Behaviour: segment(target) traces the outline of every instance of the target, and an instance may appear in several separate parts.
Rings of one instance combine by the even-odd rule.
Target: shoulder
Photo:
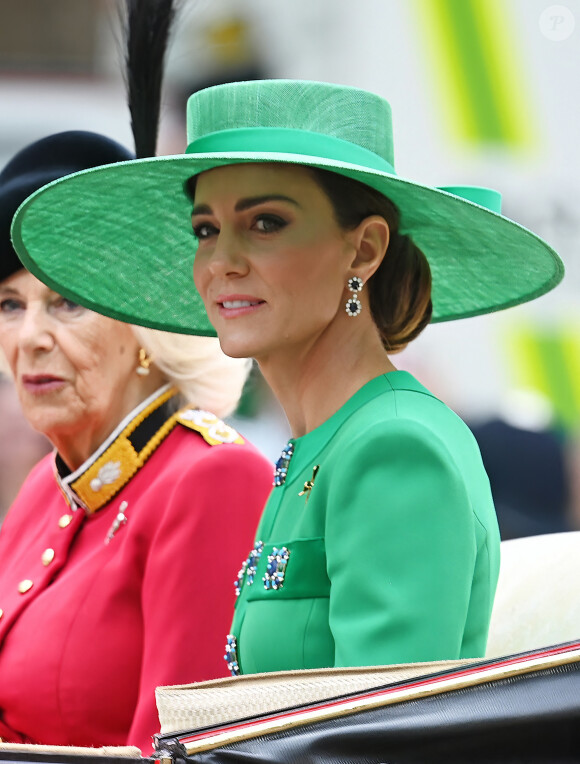
[[[333,503],[344,507],[340,511],[349,512],[348,506],[364,507],[365,514],[382,516],[385,506],[403,508],[408,517],[434,510],[442,500],[445,504],[448,512],[463,511],[469,504],[469,495],[483,486],[484,472],[481,460],[475,451],[467,457],[461,443],[437,432],[430,424],[417,419],[398,416],[386,423],[382,421],[371,423],[342,442],[342,448],[334,450],[329,489]]]
[[[368,472],[374,469],[378,478],[384,479],[385,470],[420,470],[424,473],[435,470],[440,474],[454,475],[459,480],[462,473],[479,474],[483,469],[479,449],[472,433],[459,416],[438,399],[419,390],[399,389],[378,396],[361,408],[343,424],[329,445],[328,455],[334,459],[336,467],[345,474]]]
[[[432,393],[409,373],[398,371],[384,375],[373,382],[375,395],[371,397],[359,411],[360,416],[366,417],[371,421],[375,419],[410,419],[427,424],[436,419],[462,422],[460,418],[441,400]]]
[[[155,454],[156,460],[160,462],[182,461],[186,463],[195,463],[206,460],[210,461],[256,459],[269,463],[256,447],[234,428],[209,411],[185,407],[175,414],[175,425]]]
[[[148,473],[155,473],[154,481],[171,480],[176,484],[202,477],[206,480],[216,480],[225,483],[240,479],[245,474],[247,481],[257,480],[262,484],[271,485],[273,470],[272,465],[258,449],[233,428],[209,412],[196,409],[182,409],[177,416],[177,424],[150,461]]]
[[[443,402],[432,394],[407,372],[396,372],[382,376],[376,390],[377,394],[368,400],[351,415],[337,433],[338,437],[363,446],[368,442],[374,443],[380,442],[385,449],[390,444],[395,445],[401,441],[422,442],[441,448],[454,450],[457,445],[470,448],[475,446],[475,440],[472,433],[460,417]]]
[[[193,528],[202,523],[212,525],[235,513],[240,516],[240,523],[245,522],[241,516],[247,514],[248,522],[255,522],[271,489],[273,470],[268,460],[249,441],[211,444],[195,429],[177,424],[127,487],[126,499],[139,498],[142,522],[153,532],[154,527],[181,527],[185,524]],[[214,510],[217,506],[220,510],[217,516]]]
[[[455,455],[459,445],[456,441],[440,434],[428,422],[400,416],[391,418],[387,421],[379,419],[349,432],[347,427],[333,447],[337,465],[346,472],[366,473],[371,474],[375,468],[379,480],[385,480],[385,470],[407,469],[405,465],[412,465],[414,470],[430,464],[446,471],[457,469]]]
[[[270,478],[272,473],[272,466],[262,453],[248,440],[234,428],[209,411],[192,408],[184,408],[177,413],[178,432],[187,433],[183,436],[187,442],[195,441],[201,459],[209,464],[231,463],[246,464],[255,463],[267,471]]]

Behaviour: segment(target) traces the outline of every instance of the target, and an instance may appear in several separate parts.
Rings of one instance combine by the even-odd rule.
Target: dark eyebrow
[[[290,203],[298,207],[300,206],[297,201],[287,196],[274,194],[259,196],[242,199],[235,204],[235,211],[243,211],[255,206],[272,201],[282,201]]]
[[[211,215],[212,211],[209,205],[205,204],[200,204],[193,207],[192,216],[199,215]]]
[[[236,204],[234,208],[236,212],[243,211],[267,202],[276,201],[282,201],[292,204],[297,207],[300,207],[299,203],[295,200],[287,196],[274,194],[255,197],[250,197],[239,200]],[[192,211],[192,215],[213,214],[210,206],[206,204],[195,205]]]

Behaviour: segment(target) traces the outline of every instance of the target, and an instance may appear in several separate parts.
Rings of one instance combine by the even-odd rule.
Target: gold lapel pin
[[[314,465],[313,472],[311,480],[305,482],[303,489],[298,495],[301,496],[306,496],[306,503],[310,495],[310,491],[311,491],[314,485],[315,478],[317,474],[319,469],[319,465]]]

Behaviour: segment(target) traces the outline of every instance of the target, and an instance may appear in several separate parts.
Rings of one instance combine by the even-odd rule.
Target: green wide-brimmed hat
[[[478,189],[436,189],[412,182],[395,174],[390,104],[381,97],[359,89],[317,82],[270,80],[226,84],[199,91],[190,97],[187,110],[188,146],[184,155],[140,159],[80,172],[47,185],[26,200],[15,217],[12,232],[14,246],[24,265],[37,277],[68,298],[120,320],[171,331],[215,335],[193,283],[192,272],[196,243],[191,226],[192,201],[184,188],[189,177],[220,166],[251,162],[274,162],[305,165],[330,170],[373,187],[391,199],[401,211],[401,232],[410,234],[429,260],[433,278],[433,321],[443,321],[487,313],[528,301],[552,289],[563,277],[563,265],[556,252],[535,234],[499,214],[496,197],[490,196],[496,211],[487,208],[486,192]]]

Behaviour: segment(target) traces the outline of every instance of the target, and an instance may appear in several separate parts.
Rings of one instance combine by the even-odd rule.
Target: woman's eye
[[[11,313],[21,309],[25,306],[23,304],[21,301],[14,298],[5,298],[0,301],[0,313]]]
[[[193,230],[194,234],[198,240],[204,240],[217,233],[217,229],[212,225],[206,222],[202,222],[193,226]]]
[[[275,232],[281,229],[287,225],[287,221],[277,215],[267,214],[261,214],[256,220],[254,224],[255,228],[260,232],[269,233]]]
[[[63,297],[59,297],[55,302],[55,306],[57,309],[61,309],[66,312],[78,312],[84,310],[82,306],[67,298]]]

